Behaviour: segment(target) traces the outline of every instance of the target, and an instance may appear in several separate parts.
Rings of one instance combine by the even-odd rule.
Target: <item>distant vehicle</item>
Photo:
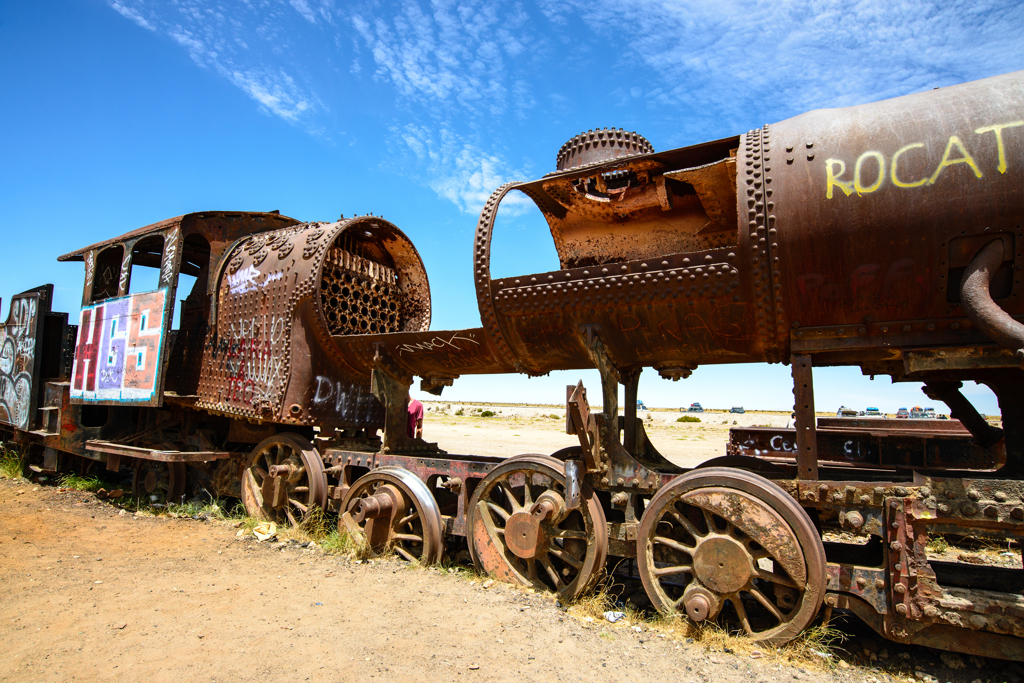
[[[857,411],[853,409],[844,406],[840,406],[837,412],[836,417],[857,417],[858,415]]]
[[[688,407],[687,412],[698,412],[702,413],[704,410],[699,402],[695,402],[690,404],[689,409]]]
[[[734,406],[730,409],[729,413],[737,413],[741,414],[745,413],[744,407],[740,406]]]
[[[865,411],[864,410],[864,415],[868,417],[881,417],[882,415],[878,407],[867,407]]]
[[[910,414],[906,407],[902,407],[897,410],[896,418],[900,418],[902,419],[909,418]]]
[[[636,406],[638,410],[648,410],[648,409],[641,400],[637,400],[637,406]]]
[[[937,414],[936,418],[942,420],[946,420],[950,418],[947,415],[943,414]]]

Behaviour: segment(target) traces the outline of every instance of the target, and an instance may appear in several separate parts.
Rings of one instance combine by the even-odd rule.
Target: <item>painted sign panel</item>
[[[160,381],[167,289],[115,298],[84,308],[81,313],[72,376],[70,395],[73,403],[91,402],[140,403],[152,402],[159,399],[157,393]]]
[[[39,320],[48,309],[48,299],[37,290],[13,296],[8,320],[0,329],[0,422],[24,430],[29,430],[34,408],[34,383],[37,365],[36,360],[40,329]]]

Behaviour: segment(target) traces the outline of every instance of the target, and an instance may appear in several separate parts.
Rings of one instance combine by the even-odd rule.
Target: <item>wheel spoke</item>
[[[692,574],[692,565],[677,565],[675,566],[671,566],[656,568],[653,571],[655,576],[659,577],[682,574]]]
[[[404,548],[400,545],[395,545],[393,549],[405,559],[410,562],[414,562],[418,559],[410,553]]]
[[[800,588],[796,583],[784,575],[773,573],[755,566],[757,577],[765,581],[796,589]]]
[[[578,570],[583,567],[583,562],[575,557],[565,550],[555,547],[550,547],[547,552],[552,555],[558,558],[567,564]]]
[[[494,491],[500,491],[512,509],[512,513],[517,512],[522,509],[512,492],[512,488],[506,481],[495,484]]]
[[[391,537],[395,540],[412,542],[419,543],[423,542],[422,536],[417,535],[413,534],[399,533],[394,533]]]
[[[581,530],[567,529],[562,529],[558,528],[552,535],[551,538],[572,539],[582,540],[586,541],[588,538],[586,532]]]
[[[661,536],[656,536],[651,540],[655,543],[658,543],[692,556],[692,554],[695,548],[686,546],[676,540]]]
[[[291,493],[309,493],[309,486],[298,486],[291,489]]]
[[[564,587],[564,583],[559,575],[558,571],[554,567],[549,559],[543,556],[539,561],[555,585],[556,590],[560,590]]]
[[[524,477],[524,498],[523,509],[528,508],[532,506],[533,502],[531,486],[531,480],[532,478],[531,474],[527,472]]]
[[[760,603],[775,617],[777,621],[781,623],[785,620],[785,616],[780,611],[778,607],[765,595],[756,587],[752,587],[747,590],[755,597],[755,599]]]
[[[308,512],[308,507],[302,503],[294,499],[289,498],[289,503],[298,508],[300,512],[304,515]]]
[[[406,525],[419,518],[419,511],[414,508],[413,512],[400,520],[396,526],[399,528],[403,527]]]
[[[537,561],[531,558],[527,558],[526,560],[528,572],[527,573],[528,579],[533,583],[539,582],[539,578],[537,572]]]
[[[263,479],[269,476],[268,471],[262,468],[257,465],[250,469],[252,469]]]
[[[696,540],[702,538],[706,534],[701,534],[685,515],[680,513],[671,506],[668,510],[669,514]]]
[[[284,512],[289,522],[293,526],[297,526],[298,522],[292,512],[290,508],[284,507]]]
[[[705,520],[709,533],[714,533],[718,531],[714,521],[714,517],[712,512],[701,507],[701,511]]]
[[[742,601],[738,593],[733,593],[726,596],[733,605],[747,634],[753,636],[754,632],[750,624],[748,616],[745,609],[742,604]]]
[[[510,516],[508,512],[493,502],[481,500],[481,504],[484,505],[500,517],[501,517],[504,522],[507,522]]]
[[[491,508],[493,504],[483,500],[480,500],[477,507],[477,511],[492,543],[496,546],[503,546],[504,544],[498,537],[504,534],[504,528],[499,529],[490,513]]]

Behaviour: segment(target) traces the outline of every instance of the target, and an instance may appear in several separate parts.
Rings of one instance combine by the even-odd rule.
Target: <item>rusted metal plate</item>
[[[164,462],[205,462],[230,458],[234,454],[229,452],[213,451],[180,451],[151,449],[116,443],[92,440],[87,440],[85,444],[85,450],[98,453]]]
[[[775,277],[785,309],[779,342],[783,344],[791,326],[845,325],[879,345],[886,345],[885,333],[867,324],[940,318],[963,319],[958,293],[959,275],[977,246],[959,241],[965,232],[973,241],[983,232],[1015,244],[1008,256],[1009,268],[1020,261],[1019,207],[1023,196],[1019,160],[1024,152],[1024,130],[1021,126],[1019,95],[1024,76],[1021,72],[861,106],[811,112],[770,126],[773,138],[771,173],[774,195],[770,215],[777,219],[776,249],[780,260]],[[1014,278],[998,304],[1012,316],[1024,313],[1020,284]],[[959,343],[955,329],[937,325],[924,331],[934,343]]]
[[[38,403],[40,366],[42,362],[43,322],[50,310],[53,285],[46,285],[12,297],[7,321],[0,329],[0,422],[21,430],[30,430],[36,422],[36,410]]]
[[[817,424],[819,428],[823,428],[847,430],[868,430],[882,434],[908,431],[953,434],[964,436],[970,435],[968,431],[958,419],[902,419],[875,417],[840,418],[836,417],[828,418],[817,418]]]
[[[816,430],[818,458],[821,462],[885,469],[914,467],[993,470],[1005,463],[1005,456],[999,448],[984,449],[975,444],[969,434],[951,434],[945,431],[893,430],[880,426],[874,429],[845,429],[820,427]],[[797,452],[796,429],[764,428],[731,428],[727,450],[730,455],[741,455],[768,459],[778,462],[796,462]]]

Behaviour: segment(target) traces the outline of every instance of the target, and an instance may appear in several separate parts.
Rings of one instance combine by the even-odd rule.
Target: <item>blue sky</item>
[[[0,72],[6,95],[0,113],[0,291],[5,319],[10,295],[48,281],[57,286],[56,307],[77,317],[83,276],[81,264],[56,264],[58,254],[172,216],[196,210],[273,210],[304,220],[332,220],[343,214],[374,212],[398,224],[419,247],[432,282],[435,330],[480,325],[472,287],[471,240],[478,212],[489,193],[504,181],[534,179],[554,169],[555,153],[564,141],[586,129],[613,125],[642,133],[660,150],[721,138],[817,108],[851,105],[1024,69],[1024,5],[1016,2],[694,2],[597,0],[345,2],[326,0],[56,0],[45,3],[4,3],[0,11]],[[700,400],[705,406],[789,409],[792,400],[788,366],[700,367],[690,379],[672,384],[645,372],[639,394],[650,406],[677,406]],[[495,235],[495,276],[531,273],[557,267],[553,243],[538,212],[527,201],[504,202]],[[854,369],[817,370],[817,408],[876,405],[888,411],[926,401],[915,385],[892,385],[883,376],[871,382]],[[595,371],[541,377],[462,378],[444,394],[454,399],[561,402],[564,385],[581,378],[599,394]],[[994,397],[984,388],[971,388],[969,393],[983,412],[997,412]]]

